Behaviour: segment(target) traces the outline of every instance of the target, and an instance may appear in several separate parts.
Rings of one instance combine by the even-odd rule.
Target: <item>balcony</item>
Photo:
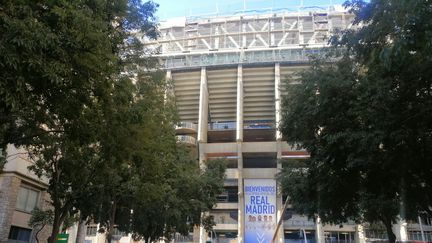
[[[275,129],[275,123],[272,121],[245,121],[244,124],[243,128],[246,129],[251,129],[255,130],[260,129]]]
[[[238,179],[239,175],[238,170],[237,168],[227,168],[225,173],[226,177],[227,178],[234,179]]]
[[[225,122],[212,122],[208,124],[208,142],[211,143],[221,143],[234,142],[236,138],[236,122],[234,121],[229,121]]]
[[[276,131],[275,122],[273,121],[262,120],[258,121],[245,121],[243,126],[244,132],[244,138],[243,138],[245,142],[252,142],[271,141],[275,141],[276,139]]]
[[[211,131],[229,130],[236,130],[236,122],[234,121],[230,121],[228,122],[212,122],[208,124],[208,130]]]
[[[196,147],[196,138],[193,137],[188,135],[177,135],[176,137],[178,142],[183,143],[188,146],[191,146]]]
[[[312,220],[304,219],[297,220],[293,219],[290,219],[283,222],[284,226],[284,228],[298,228],[313,229],[315,228],[315,224]]]
[[[223,202],[225,203],[220,203],[216,204],[216,205],[214,209],[219,210],[223,210],[238,209],[239,205],[238,206],[238,202]]]
[[[188,134],[196,134],[197,132],[197,124],[190,122],[180,122],[179,124],[175,126],[176,134],[183,134],[181,135]]]
[[[209,213],[214,217],[215,223],[219,224],[233,224],[237,225],[238,221],[238,211],[236,210],[216,210]]]

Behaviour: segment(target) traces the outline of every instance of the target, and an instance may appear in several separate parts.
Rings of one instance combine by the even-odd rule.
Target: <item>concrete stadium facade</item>
[[[286,160],[307,158],[309,153],[290,147],[277,129],[281,119],[280,112],[281,98],[284,94],[284,81],[287,76],[295,77],[297,72],[307,67],[310,54],[324,54],[329,47],[328,41],[333,31],[351,29],[354,16],[342,8],[330,7],[331,8],[307,11],[208,17],[171,19],[160,23],[160,38],[156,41],[146,41],[146,46],[155,51],[166,71],[167,78],[173,80],[177,105],[181,123],[177,129],[178,139],[195,149],[201,163],[207,160],[222,158],[228,161],[225,184],[226,192],[218,197],[219,203],[210,213],[217,223],[212,232],[196,231],[193,238],[181,240],[185,242],[248,242],[245,238],[247,220],[245,210],[245,180],[256,179],[274,179],[282,167],[281,161]],[[381,233],[365,226],[349,222],[342,225],[323,225],[318,218],[312,220],[297,214],[288,207],[284,217],[282,227],[277,233],[276,242],[296,242],[305,241],[321,243],[326,242],[363,242],[384,237]],[[405,241],[418,239],[419,226],[402,221],[394,226],[398,241]],[[277,221],[281,217],[286,195],[278,190],[276,197]],[[432,230],[431,226],[424,226],[428,230]]]

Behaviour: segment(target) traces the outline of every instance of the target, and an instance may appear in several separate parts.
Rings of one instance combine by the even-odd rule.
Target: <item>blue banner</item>
[[[277,209],[276,204],[276,181],[273,179],[244,179],[244,185],[245,209],[244,207],[245,216],[244,220],[245,230],[244,235],[245,243],[270,243],[276,228],[277,221],[276,216]]]

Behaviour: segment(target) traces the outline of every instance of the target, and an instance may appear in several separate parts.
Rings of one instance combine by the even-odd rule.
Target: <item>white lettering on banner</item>
[[[244,207],[245,217],[245,230],[244,235],[245,243],[259,243],[270,242],[276,227],[276,181],[273,179],[244,179],[244,187],[245,203]]]

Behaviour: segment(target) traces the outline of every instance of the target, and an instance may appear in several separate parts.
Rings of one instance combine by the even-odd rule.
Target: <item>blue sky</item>
[[[296,10],[303,4],[304,7],[311,6],[324,7],[330,5],[341,4],[346,0],[153,0],[160,5],[157,14],[160,20],[175,17],[205,15],[214,14],[218,12],[223,15],[232,14],[236,11],[246,10],[267,9],[281,9]]]

